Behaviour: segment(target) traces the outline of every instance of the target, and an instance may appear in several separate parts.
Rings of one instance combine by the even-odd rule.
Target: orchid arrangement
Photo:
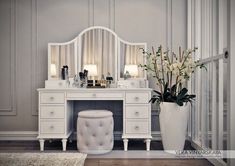
[[[145,70],[157,80],[156,83],[160,91],[154,90],[154,94],[150,101],[153,103],[158,102],[156,103],[165,102],[174,102],[183,107],[183,103],[191,102],[196,96],[192,94],[190,95],[188,94],[188,90],[186,86],[187,81],[190,79],[191,75],[198,67],[201,68],[205,67],[204,65],[193,59],[192,54],[194,52],[198,49],[197,48],[184,50],[182,51],[180,46],[178,55],[168,50],[164,51],[163,50],[162,46],[159,46],[156,52],[152,46],[152,52],[148,52],[142,49],[143,54],[147,57],[147,64],[144,65],[140,64],[139,66]]]

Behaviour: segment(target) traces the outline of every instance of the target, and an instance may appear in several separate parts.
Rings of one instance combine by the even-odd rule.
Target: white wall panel
[[[15,21],[16,21],[15,16],[15,11],[16,13],[15,6],[16,2],[12,0],[10,1],[0,1],[0,23],[1,27],[0,32],[1,40],[0,51],[1,49],[0,58],[1,58],[0,63],[0,78],[1,76],[0,83],[0,91],[2,95],[0,99],[0,115],[14,115],[16,114],[15,105],[15,58],[16,54],[15,49],[16,44]]]
[[[187,2],[186,0],[176,0],[178,1],[172,0],[172,23],[171,27],[172,29],[172,48],[174,52],[178,53],[179,47],[180,46],[184,49],[186,49],[186,44],[187,34],[186,36],[187,30],[186,22],[187,18],[187,11],[185,6],[185,9],[182,9],[182,7],[184,7]]]
[[[175,2],[171,0],[98,0],[24,0],[0,0],[0,23],[1,27],[0,32],[1,36],[0,41],[0,73],[1,71],[0,84],[1,95],[0,98],[0,110],[3,108],[15,108],[14,102],[17,101],[16,110],[11,111],[14,116],[0,116],[0,131],[37,131],[37,125],[37,94],[36,89],[40,87],[44,87],[44,80],[47,79],[47,42],[63,42],[72,39],[84,29],[92,25],[100,25],[108,27],[116,31],[117,34],[125,40],[137,42],[147,42],[148,47],[162,45],[166,47],[168,43],[172,43],[173,47],[180,45],[185,47],[186,43],[186,7],[187,3],[183,0]],[[155,80],[150,80],[150,87],[155,88]],[[158,122],[154,121],[153,124],[158,126]],[[16,85],[16,93],[14,93],[14,86]],[[168,29],[172,29],[172,38],[171,33]]]
[[[110,22],[109,17],[109,11],[110,5],[109,7],[110,0],[98,0],[100,1],[94,0],[94,25],[101,26],[109,27],[110,23],[108,22]]]

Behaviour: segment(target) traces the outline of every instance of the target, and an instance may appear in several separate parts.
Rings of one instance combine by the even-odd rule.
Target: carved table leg
[[[128,139],[123,139],[124,145],[124,151],[127,151],[128,149]]]
[[[62,140],[63,151],[67,151],[66,150],[67,139],[62,139]]]
[[[44,141],[46,140],[42,139],[39,139],[40,145],[40,151],[44,151]]]
[[[150,139],[146,139],[146,150],[149,151],[150,151],[150,144],[151,140]]]

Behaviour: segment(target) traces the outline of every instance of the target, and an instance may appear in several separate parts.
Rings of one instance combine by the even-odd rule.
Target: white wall
[[[100,25],[111,28],[121,37],[126,40],[136,42],[147,42],[149,47],[162,45],[176,50],[178,46],[186,47],[186,0],[90,0],[0,0],[0,94],[0,131],[37,131],[37,94],[36,89],[40,87],[44,87],[44,81],[47,77],[47,42],[63,42],[72,39],[84,29],[93,25]],[[150,80],[150,87],[155,87],[153,80]],[[154,124],[158,124],[156,116]]]
[[[229,24],[228,25],[228,38],[229,54],[229,78],[230,78],[229,83],[229,88],[230,90],[228,98],[229,98],[229,121],[228,119],[229,125],[229,142],[228,149],[230,150],[234,150],[235,148],[235,105],[234,100],[235,102],[235,86],[234,88],[235,80],[234,72],[235,70],[235,27],[235,21],[234,23],[235,17],[235,1],[233,0],[229,0],[228,5],[229,16],[228,17]],[[229,165],[231,166],[235,165],[235,159],[233,158],[231,159],[229,159]]]

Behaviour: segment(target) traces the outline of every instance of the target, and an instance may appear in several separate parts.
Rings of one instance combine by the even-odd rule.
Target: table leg
[[[62,139],[63,152],[64,151],[66,151],[67,139]]]
[[[44,151],[44,144],[45,140],[43,139],[39,139],[40,145],[40,151]]]
[[[150,151],[150,144],[151,140],[150,139],[146,139],[146,150],[149,151]]]
[[[128,139],[123,139],[124,145],[124,151],[127,151],[128,149]]]

